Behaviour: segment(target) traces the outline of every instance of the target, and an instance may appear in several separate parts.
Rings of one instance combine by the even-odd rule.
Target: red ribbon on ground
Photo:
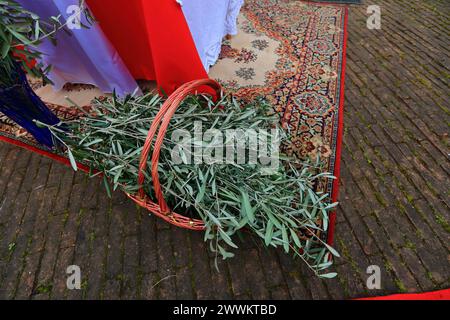
[[[417,293],[395,294],[393,295],[374,297],[357,299],[360,300],[450,300],[450,289],[443,289],[445,290],[434,291],[432,292]]]

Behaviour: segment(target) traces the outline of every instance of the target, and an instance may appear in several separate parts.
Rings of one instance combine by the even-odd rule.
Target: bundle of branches
[[[282,247],[286,253],[290,252],[304,260],[315,274],[328,278],[336,275],[325,271],[332,264],[330,255],[338,255],[336,251],[316,235],[328,229],[328,213],[336,204],[329,203],[329,196],[315,191],[314,186],[321,178],[334,178],[328,173],[320,171],[320,162],[301,162],[280,155],[280,166],[264,164],[259,148],[261,141],[268,141],[267,153],[278,156],[279,145],[275,141],[289,139],[281,130],[275,130],[279,119],[266,114],[270,107],[262,98],[250,104],[241,105],[233,98],[224,95],[216,103],[204,96],[189,96],[180,106],[172,119],[161,150],[159,166],[159,175],[165,199],[174,211],[202,219],[205,224],[204,240],[209,242],[211,250],[224,259],[234,256],[228,249],[237,247],[233,235],[244,228],[262,238],[266,246]],[[140,187],[137,183],[139,159],[149,128],[165,99],[155,94],[150,93],[141,97],[129,97],[123,100],[114,98],[93,101],[91,110],[85,111],[83,117],[63,123],[69,130],[61,130],[57,125],[49,127],[76,169],[76,161],[82,161],[102,173],[111,183],[114,189],[119,188],[128,193],[135,194]],[[224,132],[230,129],[257,131],[260,140],[238,138],[233,151],[246,151],[246,159],[259,152],[256,162],[230,160],[228,152],[225,160],[221,160],[236,136],[225,138]],[[147,173],[145,188],[147,195],[154,196],[151,178]],[[195,136],[200,130],[206,134],[199,138]],[[200,148],[204,151],[199,155],[194,148]],[[186,139],[186,133],[190,134],[195,138]],[[227,149],[222,153],[221,146]]]
[[[37,78],[42,78],[45,82],[52,83],[47,77],[50,66],[45,66],[39,62],[32,64],[31,61],[36,60],[40,60],[42,53],[37,48],[46,38],[56,45],[56,35],[61,30],[70,34],[69,30],[65,27],[67,23],[60,22],[61,16],[53,16],[46,20],[40,18],[37,14],[25,9],[16,0],[0,0],[0,86],[7,87],[15,85],[14,70],[18,64],[30,75]],[[80,14],[84,15],[89,23],[92,23],[93,19],[85,4],[85,0],[79,0]],[[89,27],[81,23],[82,27],[87,28]]]

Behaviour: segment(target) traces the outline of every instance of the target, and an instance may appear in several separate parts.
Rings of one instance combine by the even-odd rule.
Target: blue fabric
[[[39,120],[40,122],[52,125],[59,123],[59,120],[48,108],[33,91],[29,85],[26,76],[18,64],[10,75],[15,81],[15,85],[8,88],[0,87],[0,112],[4,113],[9,118],[32,134],[38,142],[49,147],[53,147],[53,140],[50,131],[45,127],[39,127],[33,120]]]

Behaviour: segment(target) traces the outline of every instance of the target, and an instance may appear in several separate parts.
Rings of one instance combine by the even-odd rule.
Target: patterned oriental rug
[[[345,4],[361,4],[362,2],[362,0],[303,0],[306,1],[317,2],[324,3],[328,3]]]
[[[246,0],[238,20],[239,34],[224,41],[219,61],[211,68],[209,76],[217,80],[224,86],[225,90],[242,99],[253,99],[258,96],[265,96],[274,107],[273,111],[279,114],[283,127],[291,134],[292,140],[284,152],[302,159],[314,159],[318,156],[324,161],[326,170],[339,178],[339,167],[343,126],[344,77],[345,73],[346,30],[348,10],[346,6],[322,4],[308,2],[287,0]],[[93,98],[103,95],[98,89],[84,85],[67,85],[62,91],[55,93],[48,87],[34,81],[32,85],[38,94],[61,119],[68,119],[79,116],[81,112],[70,105],[65,96],[82,106],[88,105]],[[29,149],[67,163],[67,159],[49,152],[38,145],[33,138],[16,125],[0,115],[0,139]],[[330,194],[333,201],[337,201],[338,189],[338,180],[325,181],[317,188]],[[335,213],[330,216],[330,227],[327,234],[320,235],[331,244],[333,238]]]
[[[258,96],[265,96],[274,107],[274,112],[279,114],[283,127],[292,135],[291,143],[284,152],[302,159],[315,159],[318,155],[325,163],[325,169],[339,178],[339,164],[342,138],[346,37],[346,30],[348,10],[346,6],[329,5],[287,0],[247,0],[238,19],[239,34],[225,41],[218,63],[210,70],[210,77],[217,79],[227,90],[239,98],[252,99]],[[333,200],[337,200],[338,188],[338,180],[325,181],[317,188],[332,195]],[[328,233],[329,243],[333,237],[333,226]],[[330,226],[334,225],[335,218],[333,213]]]

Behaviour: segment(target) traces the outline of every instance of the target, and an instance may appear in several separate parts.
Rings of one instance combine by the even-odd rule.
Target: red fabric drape
[[[88,5],[105,33],[117,50],[132,74],[137,79],[156,80],[158,87],[168,94],[172,93],[177,87],[189,81],[208,77],[197,52],[196,47],[180,6],[175,0],[116,0],[112,1],[96,0],[87,0]]]

